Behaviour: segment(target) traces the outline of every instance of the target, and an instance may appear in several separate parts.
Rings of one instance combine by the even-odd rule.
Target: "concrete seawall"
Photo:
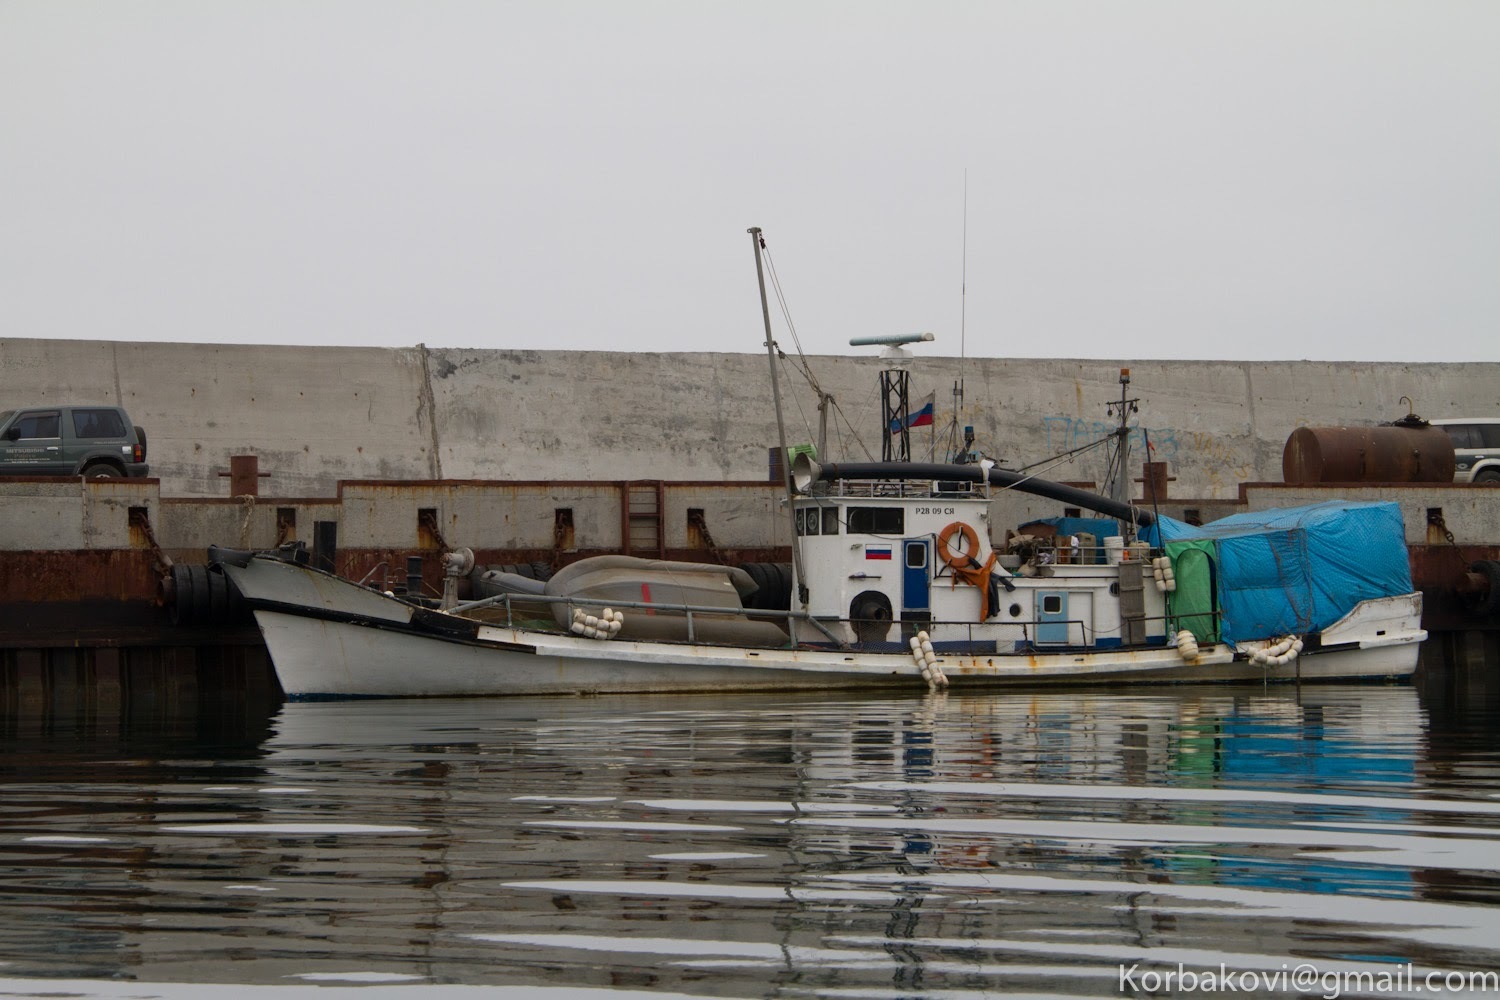
[[[225,496],[230,455],[258,454],[265,495],[331,498],[340,480],[765,480],[776,431],[766,361],[762,355],[355,348],[105,342],[0,338],[0,407],[69,402],[119,402],[148,433],[152,471],[168,496]],[[1141,399],[1134,468],[1149,435],[1153,458],[1170,463],[1174,496],[1233,500],[1242,481],[1278,481],[1285,439],[1297,425],[1369,425],[1403,416],[1406,395],[1424,417],[1500,415],[1500,364],[968,359],[920,356],[912,369],[912,399],[935,393],[940,454],[953,412],[951,386],[962,376],[966,400],[957,422],[975,426],[978,448],[1010,465],[1025,465],[1095,440],[1110,428],[1105,403],[1119,396],[1119,368],[1132,369],[1131,395]],[[829,431],[830,455],[852,461],[879,454],[878,357],[808,358],[818,382],[837,400]],[[781,378],[792,441],[815,439],[817,396],[789,367]],[[1098,481],[1104,477],[1104,456],[1097,450],[1042,472],[1049,479]],[[917,430],[912,452],[925,458],[931,437]]]

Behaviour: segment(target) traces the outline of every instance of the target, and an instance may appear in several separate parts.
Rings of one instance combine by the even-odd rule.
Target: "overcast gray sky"
[[[0,336],[366,346],[759,351],[763,347],[748,226],[763,227],[805,350],[848,354],[850,336],[934,330],[932,354],[998,357],[1500,360],[1500,1],[1452,0],[825,2],[242,0],[0,0]]]

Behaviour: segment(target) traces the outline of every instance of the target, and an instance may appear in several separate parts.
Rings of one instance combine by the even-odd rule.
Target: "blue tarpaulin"
[[[1362,600],[1411,593],[1412,587],[1403,523],[1398,505],[1390,502],[1361,503],[1334,501],[1313,505],[1238,514],[1198,527],[1162,517],[1158,529],[1141,533],[1174,557],[1175,541],[1212,540],[1215,556],[1215,587],[1222,613],[1221,636],[1231,642],[1298,634],[1323,629],[1340,619]]]
[[[1020,526],[1020,531],[1024,534],[1029,525],[1041,524],[1053,527],[1058,535],[1073,535],[1083,533],[1092,534],[1097,539],[1120,535],[1119,521],[1107,518],[1059,517],[1038,518]]]

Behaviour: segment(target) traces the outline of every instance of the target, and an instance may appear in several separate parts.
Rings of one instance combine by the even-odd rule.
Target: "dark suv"
[[[0,412],[0,475],[114,477],[147,477],[146,437],[142,428],[132,425],[123,408],[110,406],[69,405],[27,408]]]

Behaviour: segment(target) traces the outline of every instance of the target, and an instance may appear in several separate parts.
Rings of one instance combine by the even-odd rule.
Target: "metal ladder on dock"
[[[624,481],[622,488],[622,547],[625,554],[660,559],[665,558],[665,538],[663,513],[665,489],[664,482],[659,480]]]

